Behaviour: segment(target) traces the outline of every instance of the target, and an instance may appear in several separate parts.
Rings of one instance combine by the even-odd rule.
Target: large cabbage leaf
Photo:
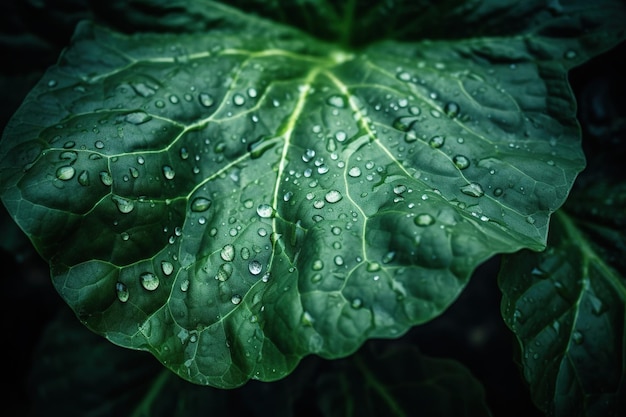
[[[560,9],[560,19],[538,12],[529,30],[516,35],[416,41],[383,41],[358,48],[319,40],[302,32],[217,3],[195,2],[193,18],[208,22],[206,31],[121,34],[86,21],[78,26],[71,45],[35,87],[6,128],[0,147],[0,188],[5,206],[44,258],[50,262],[54,286],[86,326],[120,346],[151,351],[164,365],[194,383],[233,388],[250,379],[273,380],[284,377],[308,353],[334,359],[354,352],[367,338],[396,338],[412,326],[435,318],[456,299],[475,267],[495,253],[544,248],[550,215],[562,204],[584,163],[572,96],[566,79],[567,69],[613,43],[614,32],[581,30],[585,8]],[[560,29],[564,15],[571,26],[560,39],[551,35],[551,21]],[[513,16],[493,17],[500,27]],[[489,2],[478,15],[489,17]]]

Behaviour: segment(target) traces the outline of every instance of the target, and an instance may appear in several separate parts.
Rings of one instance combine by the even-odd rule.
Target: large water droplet
[[[211,94],[206,93],[202,93],[200,94],[199,95],[199,101],[202,106],[206,107],[210,107],[214,105],[215,101],[215,100]]]
[[[238,93],[233,96],[233,102],[236,106],[240,106],[244,104],[245,104],[245,97],[242,95]]]
[[[227,281],[231,276],[233,272],[233,267],[231,263],[221,264],[220,266],[215,277],[216,280],[223,282]]]
[[[435,221],[434,217],[427,213],[423,213],[418,215],[414,218],[414,222],[417,226],[424,227],[432,225]]]
[[[150,272],[147,272],[140,275],[140,282],[143,288],[149,291],[153,291],[157,289],[159,285],[159,281],[158,277],[154,274]]]
[[[325,194],[325,200],[329,203],[336,203],[342,199],[343,197],[341,193],[337,190],[332,190]]]
[[[163,174],[166,179],[171,180],[175,177],[175,172],[173,168],[167,165],[164,165],[162,169]]]
[[[444,137],[440,135],[435,135],[437,136],[433,136],[429,141],[430,146],[434,148],[440,148],[444,145],[445,139]]]
[[[152,116],[142,111],[136,111],[138,112],[133,112],[126,115],[124,120],[132,124],[139,125],[147,122],[151,120]]]
[[[111,186],[113,182],[113,181],[112,177],[110,173],[106,171],[103,171],[99,173],[100,179],[103,185],[107,186]]]
[[[336,94],[331,96],[327,99],[327,103],[331,106],[338,108],[344,108],[346,103],[345,102],[345,98],[340,95]]]
[[[456,117],[459,113],[460,109],[458,104],[454,102],[448,102],[444,107],[444,112],[448,117],[452,118]]]
[[[173,273],[174,267],[172,263],[168,261],[163,260],[162,262],[161,260],[161,268],[164,275],[168,276],[172,274]]]
[[[84,170],[79,174],[78,179],[79,184],[83,186],[88,186],[90,183],[89,179],[89,175],[88,171]]]
[[[249,271],[252,275],[258,275],[261,273],[262,269],[262,265],[259,261],[255,260],[253,260],[249,263],[248,267]]]
[[[461,170],[465,169],[469,167],[470,163],[469,159],[463,155],[455,155],[457,156],[453,157],[453,162],[457,168]]]
[[[130,200],[123,198],[119,196],[113,196],[111,197],[117,208],[119,212],[123,214],[127,214],[134,210],[134,203]]]
[[[222,249],[220,253],[220,256],[223,260],[227,262],[231,262],[234,260],[235,254],[235,247],[231,244],[226,244]]]
[[[260,217],[265,218],[269,218],[273,216],[274,215],[274,211],[272,207],[268,204],[260,204],[257,208],[257,213]]]
[[[483,189],[481,185],[477,183],[471,183],[464,186],[459,190],[465,194],[474,197],[480,197],[484,195],[484,193]]]
[[[74,177],[76,171],[75,170],[72,166],[62,166],[57,169],[56,173],[56,177],[61,180],[65,181],[69,180]]]
[[[359,177],[361,174],[361,169],[358,167],[354,166],[353,168],[352,166],[348,172],[348,175],[354,178]]]
[[[119,300],[120,301],[124,303],[128,301],[129,297],[129,292],[125,284],[121,283],[122,282],[117,282],[116,285],[116,293]]]
[[[232,296],[231,299],[232,304],[237,305],[241,303],[242,299],[241,295],[237,294],[236,294]]]
[[[197,197],[192,201],[191,206],[191,210],[194,212],[203,212],[209,209],[212,203],[212,201],[206,198],[202,197]]]

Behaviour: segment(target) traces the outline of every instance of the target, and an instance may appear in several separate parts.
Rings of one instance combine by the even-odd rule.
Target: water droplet
[[[342,199],[343,197],[341,193],[337,190],[330,190],[325,196],[325,200],[329,203],[336,203]]]
[[[404,81],[410,81],[412,77],[411,78],[411,74],[405,71],[401,71],[403,72],[400,72],[396,75],[399,80]]]
[[[191,211],[196,212],[203,212],[209,209],[212,203],[212,201],[206,198],[202,197],[197,197],[192,201],[191,206]]]
[[[115,195],[111,197],[117,208],[119,212],[123,214],[127,214],[134,210],[134,203],[130,200]]]
[[[345,99],[340,95],[336,94],[331,96],[327,99],[327,102],[330,106],[338,108],[344,108],[346,103],[345,104]]]
[[[182,146],[179,152],[180,156],[180,157],[183,161],[184,160],[188,159],[189,155],[187,148],[183,147]]]
[[[407,187],[405,185],[399,184],[394,186],[393,191],[396,195],[400,195],[407,191]]]
[[[574,342],[575,343],[579,345],[583,343],[584,339],[583,334],[579,331],[574,331],[572,334],[572,339]]]
[[[460,109],[458,104],[454,102],[448,102],[444,107],[444,112],[448,117],[453,118],[457,116],[459,112]]]
[[[494,196],[498,197],[502,195],[503,194],[503,190],[500,188],[495,188],[493,192]]]
[[[129,292],[125,284],[121,283],[122,282],[117,282],[116,285],[116,293],[119,300],[120,301],[124,303],[128,301],[129,297]]]
[[[99,140],[94,143],[95,148],[99,149],[103,149],[105,145],[103,144],[105,143]]]
[[[465,194],[474,197],[480,197],[484,195],[484,193],[483,189],[481,185],[477,183],[471,183],[464,186],[459,190]]]
[[[408,132],[411,128],[412,124],[416,122],[417,118],[413,116],[404,116],[396,119],[392,122],[392,127],[400,131],[404,132]]]
[[[414,218],[414,222],[417,226],[424,227],[432,225],[435,221],[434,217],[427,213],[423,213],[418,215]]]
[[[366,270],[369,272],[376,272],[380,270],[381,269],[381,265],[377,262],[369,262],[367,265]]]
[[[173,168],[167,165],[164,165],[162,169],[163,174],[166,179],[171,180],[175,177],[175,172]]]
[[[363,303],[361,299],[359,298],[354,298],[351,303],[351,307],[355,309],[358,309],[362,307]]]
[[[342,256],[340,255],[338,255],[334,257],[334,263],[338,266],[340,266],[344,265],[344,260]]]
[[[283,200],[286,202],[290,201],[293,196],[293,192],[289,191],[283,195]]]
[[[216,280],[223,282],[227,281],[231,276],[233,272],[233,268],[232,264],[228,263],[226,264],[222,264],[218,269],[217,273],[215,277]]]
[[[260,204],[257,208],[257,214],[262,218],[269,218],[273,216],[274,215],[274,211],[272,207],[268,204]]]
[[[262,265],[259,261],[255,260],[252,260],[248,265],[249,272],[253,275],[257,275],[261,273],[262,269]]]
[[[387,264],[393,261],[395,257],[396,253],[393,251],[389,251],[391,252],[388,252],[383,256],[382,261],[385,264]]]
[[[236,294],[232,296],[231,299],[232,304],[237,305],[241,303],[242,299],[241,295],[237,294]]]
[[[573,59],[577,57],[577,53],[575,51],[571,50],[567,50],[564,54],[564,58],[569,59]]]
[[[347,139],[347,135],[345,131],[341,130],[340,130],[335,133],[335,139],[339,142],[343,142]]]
[[[174,95],[170,95],[169,97],[169,101],[173,104],[178,104],[180,100],[179,100],[178,96]]]
[[[220,256],[223,260],[227,262],[231,262],[234,260],[235,254],[235,247],[231,244],[226,244],[222,249],[220,253]]]
[[[200,100],[200,104],[204,106],[205,107],[210,107],[215,104],[215,100],[211,94],[207,93],[200,93],[199,97],[198,95],[198,100]]]
[[[435,135],[437,136],[433,136],[429,141],[430,146],[433,148],[440,148],[444,145],[445,139],[444,137],[440,135]]]
[[[312,265],[312,269],[315,271],[319,271],[323,269],[324,265],[323,261],[319,259],[318,259],[314,261]]]
[[[99,173],[100,179],[103,185],[107,186],[111,186],[113,182],[113,181],[112,177],[110,173],[106,171],[103,171]]]
[[[532,225],[533,224],[536,222],[535,218],[529,215],[529,216],[526,217],[526,222]]]
[[[303,155],[302,154],[302,159],[303,161],[308,163],[309,162],[314,158],[316,154],[315,150],[311,149],[306,149]]]
[[[125,118],[124,118],[127,122],[132,124],[139,125],[147,122],[151,120],[152,116],[142,111],[137,111],[130,113],[126,114]]]
[[[361,169],[358,167],[354,166],[353,168],[352,166],[348,172],[348,175],[355,178],[360,176],[361,174]]]
[[[52,79],[48,81],[47,84],[48,87],[51,88],[55,87],[57,85],[57,81],[53,79]]]
[[[140,282],[143,288],[149,291],[153,291],[157,289],[159,285],[159,281],[158,277],[154,274],[150,272],[147,272],[140,275]]]
[[[65,181],[69,180],[73,178],[75,174],[75,169],[71,166],[62,166],[57,169],[56,173],[56,177],[61,180]]]
[[[455,155],[457,156],[453,157],[453,162],[457,168],[461,170],[465,169],[469,167],[470,163],[469,159],[463,155]]]
[[[240,106],[244,104],[245,104],[245,97],[242,95],[238,93],[233,96],[233,102],[236,106]]]
[[[172,274],[173,273],[174,267],[172,263],[168,261],[163,260],[162,262],[161,260],[161,268],[164,275],[168,276]]]
[[[249,259],[250,255],[250,249],[244,246],[240,251],[240,255],[243,260],[245,260]]]
[[[250,87],[249,89],[248,87],[247,93],[250,98],[253,98],[257,97],[258,93],[256,89],[252,87]]]

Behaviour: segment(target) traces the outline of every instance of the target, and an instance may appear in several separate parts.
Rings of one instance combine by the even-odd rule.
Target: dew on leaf
[[[327,104],[328,104],[333,107],[338,108],[344,108],[346,104],[343,96],[337,94],[335,95],[331,95],[327,100]]]
[[[164,275],[168,276],[172,274],[174,269],[174,267],[172,263],[168,261],[163,260],[162,262],[161,260],[161,269]]]
[[[308,163],[309,162],[314,158],[316,154],[315,150],[311,149],[306,149],[303,155],[302,154],[302,159],[303,161]]]
[[[459,190],[465,194],[474,197],[480,197],[484,195],[484,193],[483,189],[481,185],[477,183],[471,183],[464,186]]]
[[[498,197],[502,195],[503,193],[503,192],[502,188],[495,188],[493,192],[494,196]]]
[[[385,254],[382,259],[383,264],[388,264],[394,260],[396,254],[394,251],[390,251]]]
[[[56,177],[61,180],[65,181],[69,180],[73,178],[75,174],[75,169],[71,166],[61,166],[63,167],[59,167],[56,171]]]
[[[312,265],[312,269],[315,271],[319,271],[323,269],[324,265],[323,261],[319,259],[318,259],[314,261]]]
[[[199,101],[202,106],[207,107],[207,108],[212,106],[215,104],[215,100],[211,94],[206,93],[202,93],[200,94],[199,95]]]
[[[258,206],[256,210],[258,215],[262,218],[269,218],[273,216],[274,212],[273,208],[269,204],[263,203]]]
[[[194,212],[203,212],[209,209],[212,203],[212,201],[211,200],[204,197],[197,197],[192,201],[191,206],[191,210]]]
[[[143,288],[149,291],[153,291],[157,289],[159,285],[159,281],[158,277],[154,274],[150,272],[147,272],[140,275],[140,282]]]
[[[110,173],[106,171],[101,171],[99,174],[100,179],[103,185],[107,186],[111,186],[113,182],[113,181],[112,177]]]
[[[461,170],[465,169],[469,167],[470,163],[469,159],[466,156],[462,155],[455,155],[457,156],[453,157],[453,162],[457,168]]]
[[[575,343],[579,345],[583,343],[584,339],[583,334],[579,331],[574,331],[572,334],[572,339],[574,342]]]
[[[396,195],[400,195],[407,191],[407,187],[405,185],[399,184],[395,186],[394,185],[393,191]]]
[[[340,266],[344,265],[344,260],[342,256],[340,255],[338,255],[334,257],[334,263],[338,266]]]
[[[99,149],[103,149],[105,145],[104,144],[102,141],[99,140],[94,143],[95,148]]]
[[[164,165],[162,169],[163,175],[167,180],[172,180],[175,176],[175,172],[173,168],[167,165]]]
[[[115,195],[111,197],[117,208],[119,212],[123,214],[127,214],[134,210],[134,204],[131,200],[117,196],[116,197]]]
[[[257,97],[258,93],[256,89],[252,87],[251,87],[247,89],[247,93],[250,98],[254,98]]]
[[[245,104],[245,97],[242,95],[238,93],[233,96],[233,102],[236,106],[240,106],[244,104]]]
[[[240,255],[242,259],[246,260],[249,259],[250,255],[250,250],[249,248],[244,246],[240,251]]]
[[[236,294],[232,296],[231,299],[232,304],[237,305],[241,303],[242,299],[241,295],[237,294]]]
[[[221,249],[220,256],[223,260],[227,262],[231,262],[234,260],[235,254],[235,247],[231,244],[227,244]]]
[[[339,142],[343,142],[347,139],[347,135],[345,131],[341,130],[340,130],[335,133],[335,139]]]
[[[355,309],[358,309],[362,307],[363,303],[361,299],[359,298],[354,298],[351,303],[351,307]]]
[[[184,160],[188,159],[189,155],[187,148],[183,147],[180,148],[179,154],[181,159]]]
[[[233,272],[233,268],[232,264],[228,263],[224,264],[221,264],[216,274],[215,279],[221,282],[224,282],[228,280],[231,276]]]
[[[325,200],[329,203],[336,203],[342,199],[343,197],[341,193],[337,190],[332,190],[325,194]]]
[[[117,297],[120,301],[124,303],[128,301],[129,297],[129,292],[126,285],[120,282],[116,282],[116,288],[115,286]]]
[[[440,148],[444,145],[445,139],[444,137],[440,135],[435,135],[437,136],[433,136],[429,141],[430,146],[433,148]]]
[[[367,265],[366,270],[369,272],[376,272],[380,270],[381,269],[381,265],[377,262],[369,262]]]
[[[253,275],[257,275],[261,273],[262,269],[262,265],[259,261],[255,260],[252,260],[248,265],[249,272]]]
[[[179,100],[178,96],[174,95],[170,95],[169,97],[169,101],[173,104],[178,104],[180,100]]]
[[[423,213],[418,215],[414,218],[414,222],[417,226],[424,227],[432,225],[435,221],[434,217],[427,213]]]
[[[456,117],[459,113],[460,108],[458,104],[454,102],[448,102],[444,107],[444,112],[448,117],[452,118]]]
[[[125,116],[124,120],[129,123],[136,125],[139,125],[147,122],[151,120],[152,116],[142,111],[137,111],[135,112],[129,113]]]
[[[361,174],[361,169],[358,167],[354,166],[353,168],[352,166],[348,172],[348,175],[354,178],[359,177]]]

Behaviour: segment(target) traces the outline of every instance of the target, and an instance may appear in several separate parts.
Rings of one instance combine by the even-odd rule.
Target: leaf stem
[[[371,372],[358,353],[352,356],[357,369],[364,375],[367,384],[372,387],[377,394],[387,403],[392,414],[399,417],[404,417],[406,416],[401,407],[393,397],[377,379]]]

